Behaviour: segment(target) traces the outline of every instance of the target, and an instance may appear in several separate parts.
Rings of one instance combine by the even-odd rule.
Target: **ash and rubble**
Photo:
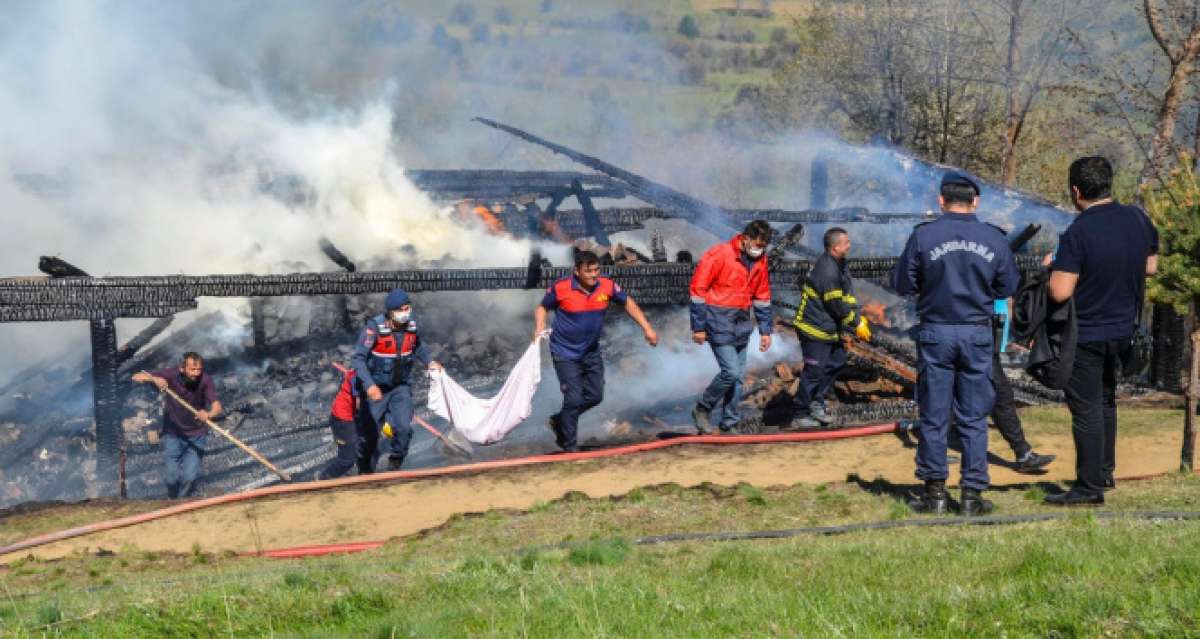
[[[342,379],[334,363],[349,364],[359,325],[380,311],[381,295],[255,299],[262,309],[265,344],[255,344],[249,309],[204,312],[131,358],[121,369],[126,487],[129,498],[161,497],[161,450],[157,436],[162,400],[148,386],[129,384],[129,375],[138,370],[176,367],[184,351],[202,352],[226,411],[220,423],[282,469],[305,479],[334,456],[328,425],[329,405]],[[585,447],[608,446],[692,432],[688,415],[697,395],[716,369],[708,350],[690,343],[686,308],[651,305],[646,311],[663,339],[658,349],[648,348],[622,310],[610,311],[603,343],[608,379],[605,401],[581,422],[581,441]],[[74,500],[96,497],[95,437],[86,364],[41,367],[9,385],[0,419],[0,508],[27,501]],[[543,294],[541,290],[476,293],[415,293],[416,318],[435,358],[463,385],[478,396],[494,393],[531,338],[533,309]],[[780,321],[776,346],[768,354],[752,356],[743,406],[746,430],[772,430],[790,420],[787,410],[801,363],[797,341]],[[549,357],[543,357],[543,382],[535,398],[533,415],[501,443],[475,447],[474,461],[556,451],[545,421],[562,403]],[[210,494],[243,490],[275,482],[274,476],[213,432],[209,437],[200,492]],[[870,366],[850,366],[836,392],[845,403],[908,409],[902,385],[886,380]],[[468,461],[416,426],[406,468],[431,467]],[[428,383],[418,374],[413,392],[418,414],[441,430],[449,426],[423,409]]]
[[[127,493],[132,498],[160,496],[160,449],[155,438],[161,402],[147,386],[131,387],[128,376],[140,369],[176,367],[183,351],[202,352],[225,409],[224,426],[293,476],[308,478],[334,454],[327,425],[329,404],[341,380],[333,364],[348,363],[359,326],[380,309],[381,295],[287,296],[311,292],[310,284],[289,281],[245,302],[222,302],[220,312],[178,314],[195,319],[128,358],[117,352],[119,408]],[[723,209],[623,169],[507,125],[480,120],[603,174],[454,171],[413,173],[436,201],[453,202],[459,223],[483,225],[494,235],[521,237],[600,251],[603,263],[618,267],[666,262],[691,263],[696,250],[727,238],[740,221],[765,216],[782,226],[778,261],[787,253],[812,256],[820,252],[804,245],[805,233],[832,223],[856,224],[852,234],[883,223],[889,236],[897,223],[911,223],[925,214],[872,214],[864,209],[792,210]],[[651,351],[619,310],[609,313],[603,347],[608,369],[605,401],[582,420],[580,435],[583,446],[603,446],[691,432],[689,409],[717,368],[707,348],[690,344],[685,285],[643,281],[647,297],[637,296],[660,335],[660,347]],[[5,481],[0,508],[20,501],[95,497],[102,490],[96,467],[97,447],[90,367],[82,362],[32,367],[0,392],[0,478]],[[495,391],[532,336],[532,311],[542,291],[511,289],[499,291],[415,293],[416,317],[436,359],[472,393],[488,396]],[[899,330],[879,330],[879,344],[859,345],[836,388],[838,425],[912,417],[913,349]],[[796,286],[777,291],[778,340],[766,356],[751,351],[741,430],[770,431],[791,421],[790,407],[802,358],[788,323]],[[548,358],[543,358],[543,378],[530,419],[501,443],[476,448],[475,459],[513,457],[556,450],[545,420],[562,402]],[[212,434],[199,490],[209,493],[243,490],[276,481],[237,448]],[[55,305],[68,287],[36,292],[36,308],[10,307],[9,321],[95,319]],[[406,469],[465,462],[417,427]],[[862,279],[861,298],[886,305],[894,326],[911,322],[911,307]],[[321,251],[346,272],[396,266],[347,256],[322,237]],[[215,280],[201,291],[168,289],[179,310],[196,307],[196,297],[238,295]],[[94,290],[89,301],[116,309],[116,317],[142,317],[139,312],[164,310],[150,305],[130,309]],[[624,207],[623,197],[642,201],[654,208],[597,209],[594,200],[609,199]],[[546,262],[534,251],[525,284],[539,281]],[[464,265],[448,255],[422,264],[423,268],[456,268]],[[1045,393],[1018,385],[1018,400],[1046,401]],[[418,375],[413,399],[419,408],[425,403],[426,382]],[[864,268],[877,276],[887,258],[866,258]],[[576,199],[580,210],[557,211],[567,197]],[[400,261],[416,260],[413,247],[401,247]],[[290,181],[285,191],[303,193],[303,181]],[[443,430],[448,426],[418,408],[418,413]],[[879,246],[868,231],[859,245]]]

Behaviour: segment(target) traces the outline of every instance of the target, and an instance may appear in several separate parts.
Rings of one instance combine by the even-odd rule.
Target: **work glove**
[[[394,437],[394,431],[389,422],[385,422],[381,430],[382,435],[386,438],[390,439]]]
[[[855,330],[855,334],[858,339],[862,341],[869,341],[871,337],[871,333],[868,321],[865,316],[860,316],[859,322]]]

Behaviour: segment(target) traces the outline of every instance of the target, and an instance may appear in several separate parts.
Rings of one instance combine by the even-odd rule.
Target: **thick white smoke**
[[[0,214],[8,244],[0,256],[0,274],[32,274],[40,254],[58,255],[95,275],[259,273],[328,269],[316,242],[324,234],[353,258],[387,266],[446,258],[482,265],[518,265],[526,261],[530,248],[522,242],[494,236],[434,205],[404,177],[402,160],[393,153],[391,91],[381,86],[376,97],[353,107],[324,107],[315,95],[302,116],[276,106],[263,86],[231,86],[218,80],[210,60],[204,59],[172,23],[179,18],[166,5],[74,2],[49,2],[9,6],[8,26],[0,31]],[[29,330],[0,325],[0,348],[9,371],[48,347],[44,339],[27,349]],[[64,330],[81,334],[82,324]]]

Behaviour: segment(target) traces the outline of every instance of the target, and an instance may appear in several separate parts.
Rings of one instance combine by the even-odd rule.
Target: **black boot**
[[[548,426],[554,435],[556,445],[561,449],[565,448],[565,439],[561,427],[561,414],[557,413],[552,415],[548,418]]]
[[[961,492],[960,509],[960,514],[967,517],[985,515],[989,513],[993,510],[994,506],[990,500],[984,499],[978,490],[964,487]]]
[[[370,459],[360,459],[356,462],[359,475],[366,475],[373,474],[374,470],[373,465]]]
[[[710,411],[697,404],[692,411],[692,417],[695,424],[700,435],[709,435],[715,432],[710,419]]]
[[[944,481],[938,480],[930,480],[925,483],[924,493],[919,496],[915,495],[908,501],[908,505],[916,512],[942,515],[947,513],[949,508],[949,496],[946,490]]]
[[[403,463],[405,457],[401,456],[389,456],[388,459],[387,466],[389,471],[395,471],[400,470]]]

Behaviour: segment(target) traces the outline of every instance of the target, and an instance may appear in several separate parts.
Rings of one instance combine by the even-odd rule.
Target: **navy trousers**
[[[344,476],[354,467],[358,456],[359,434],[359,426],[353,421],[343,421],[331,415],[329,422],[336,448],[336,455],[318,475],[318,479],[330,479]]]
[[[367,465],[373,470],[378,440],[384,424],[388,423],[392,426],[393,436],[386,452],[391,460],[403,460],[407,454],[413,433],[412,427],[413,407],[411,388],[408,384],[401,384],[384,392],[383,398],[379,402],[366,401],[368,410],[362,411],[364,424],[362,431],[371,433],[368,437],[361,438],[358,450],[358,462],[361,468]]]
[[[966,325],[922,324],[917,328],[918,374],[917,392],[920,415],[918,423],[919,438],[916,456],[916,475],[918,479],[944,481],[948,478],[947,448],[950,425],[954,424],[962,443],[961,486],[978,490],[986,489],[989,484],[987,453],[987,417],[992,408],[995,393],[992,380],[992,360],[993,336],[990,325]]]
[[[565,449],[570,450],[577,447],[578,422],[581,415],[602,402],[604,389],[604,367],[601,355],[598,349],[586,353],[580,360],[576,361],[554,357],[553,362],[563,396],[563,405],[558,415]]]
[[[804,417],[810,415],[810,405],[814,402],[824,402],[838,375],[847,362],[848,354],[842,341],[826,342],[808,339],[802,336],[801,343],[804,364],[797,393],[794,400],[796,417]]]

